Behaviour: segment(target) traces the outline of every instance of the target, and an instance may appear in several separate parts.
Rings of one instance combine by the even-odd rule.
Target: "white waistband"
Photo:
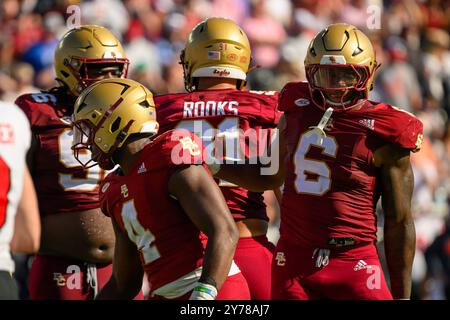
[[[191,272],[157,289],[152,292],[152,296],[155,295],[161,296],[168,299],[173,299],[181,296],[194,289],[197,284],[202,272],[202,267],[198,267],[198,268]],[[230,269],[228,276],[232,276],[237,274],[241,272],[238,266],[237,266],[233,260]]]

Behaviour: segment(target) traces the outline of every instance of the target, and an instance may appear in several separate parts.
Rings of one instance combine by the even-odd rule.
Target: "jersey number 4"
[[[160,257],[159,251],[154,243],[155,239],[154,235],[149,230],[144,228],[140,223],[137,216],[137,212],[135,207],[134,200],[130,200],[123,204],[122,210],[121,214],[123,223],[128,235],[129,239],[135,244],[137,248],[141,253],[146,264],[150,263],[156,260]]]
[[[295,153],[294,160],[296,178],[295,181],[295,188],[298,193],[316,195],[320,196],[326,193],[331,188],[331,170],[325,162],[307,158],[306,156],[312,146],[321,148],[324,155],[335,158],[338,150],[338,146],[334,138],[329,136],[320,136],[320,134],[314,131],[309,131],[301,136]]]
[[[10,169],[6,163],[2,158],[0,155],[0,228],[5,224],[6,220],[6,213],[8,202],[8,194],[10,190],[10,189],[11,181],[10,183],[11,176]]]

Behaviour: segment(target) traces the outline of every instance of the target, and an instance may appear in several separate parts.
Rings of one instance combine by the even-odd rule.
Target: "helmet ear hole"
[[[362,49],[358,47],[357,47],[352,54],[353,57],[361,53],[362,51]]]
[[[110,131],[112,132],[110,133],[113,133],[119,129],[121,121],[121,118],[119,117],[117,118],[116,119],[113,123],[112,123]]]
[[[69,76],[69,75],[66,71],[62,70],[61,69],[61,74],[66,78],[70,77]]]
[[[150,105],[147,100],[145,100],[141,102],[140,101],[139,105],[144,108],[148,108]]]

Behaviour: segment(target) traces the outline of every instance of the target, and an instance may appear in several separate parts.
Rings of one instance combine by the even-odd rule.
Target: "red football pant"
[[[366,299],[371,300],[391,300],[392,296],[388,288],[378,256],[375,244],[367,244],[356,246],[331,249],[328,265],[319,268],[315,266],[316,259],[312,259],[315,248],[305,248],[287,243],[280,239],[275,250],[272,268],[272,299],[278,299],[291,300],[329,299],[358,300]]]
[[[94,300],[94,289],[88,282],[88,268],[87,264],[81,261],[67,258],[43,255],[37,255],[34,260],[29,275],[29,292],[32,300]],[[96,264],[98,291],[108,282],[112,273],[112,264]],[[135,298],[141,300],[142,294]]]
[[[234,258],[235,263],[238,265],[248,284],[252,301],[253,300],[271,300],[271,273],[273,253],[275,247],[264,234],[263,236],[240,238],[237,245]]]
[[[216,300],[250,300],[250,292],[246,280],[242,274],[243,273],[239,273],[231,276],[228,276],[218,293]],[[149,295],[148,300],[188,300],[192,293],[192,290],[187,293],[179,297],[172,299],[168,299],[158,295],[153,296]]]
[[[249,287],[245,277],[244,277],[242,273],[240,273],[230,276],[228,276],[218,293],[216,300],[250,300],[251,297]]]

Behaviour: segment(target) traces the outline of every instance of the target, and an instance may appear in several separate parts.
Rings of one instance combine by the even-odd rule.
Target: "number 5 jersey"
[[[41,217],[43,215],[85,210],[99,208],[98,191],[99,183],[104,176],[104,171],[97,166],[85,171],[75,158],[71,149],[72,141],[72,132],[69,120],[72,114],[75,99],[60,90],[54,90],[48,93],[25,94],[17,98],[16,103],[24,112],[28,118],[35,141],[39,146],[33,151],[33,155],[31,172],[37,193]],[[90,154],[86,153],[85,157],[90,158]]]

